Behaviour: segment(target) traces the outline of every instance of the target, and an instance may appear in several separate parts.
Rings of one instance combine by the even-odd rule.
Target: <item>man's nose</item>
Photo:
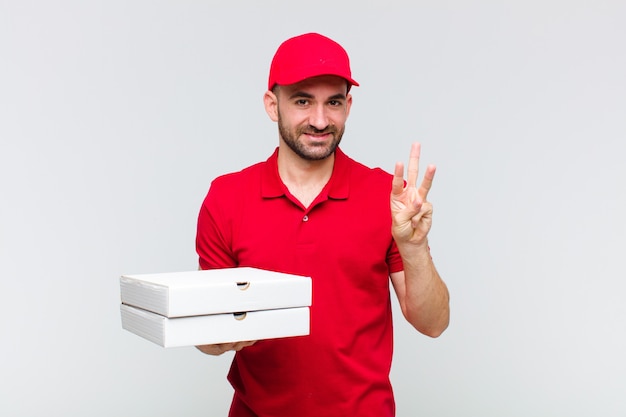
[[[312,108],[309,118],[309,124],[317,129],[321,131],[327,128],[329,124],[329,119],[324,105],[319,105]]]

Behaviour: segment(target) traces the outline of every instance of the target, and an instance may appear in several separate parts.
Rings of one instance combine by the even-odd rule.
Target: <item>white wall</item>
[[[0,1],[0,323],[0,414],[10,416],[224,416],[232,393],[225,379],[231,356],[207,357],[190,348],[163,349],[120,329],[118,275],[195,269],[194,235],[197,211],[213,177],[266,158],[277,144],[276,129],[263,112],[261,99],[272,54],[282,39],[308,31],[319,31],[342,42],[352,57],[354,77],[363,85],[354,90],[354,104],[343,147],[353,158],[391,170],[395,161],[407,159],[410,141],[422,141],[424,163],[436,163],[439,169],[431,197],[436,209],[431,252],[452,293],[452,324],[442,338],[431,340],[412,331],[398,316],[393,376],[400,416],[508,417],[519,416],[623,416],[626,412],[626,313],[624,272],[626,112],[626,3],[622,1],[466,1],[359,3],[320,2],[114,1]]]

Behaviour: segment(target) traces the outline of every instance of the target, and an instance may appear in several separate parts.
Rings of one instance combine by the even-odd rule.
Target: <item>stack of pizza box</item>
[[[259,340],[308,335],[310,330],[310,308],[312,300],[312,278],[246,267],[234,268],[132,275],[121,275],[120,280],[122,328],[164,347],[177,347]]]

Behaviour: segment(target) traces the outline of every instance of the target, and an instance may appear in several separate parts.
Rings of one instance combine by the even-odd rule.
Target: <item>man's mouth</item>
[[[324,139],[334,134],[334,130],[327,130],[323,131],[304,131],[303,134],[311,138],[316,139]]]
[[[324,134],[316,133],[305,133],[305,135],[310,141],[315,142],[327,142],[331,140],[332,140],[333,136],[331,133],[322,133]]]

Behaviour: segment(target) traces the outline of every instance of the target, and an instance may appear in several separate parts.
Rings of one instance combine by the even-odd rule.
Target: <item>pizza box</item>
[[[136,307],[170,318],[227,313],[300,307],[310,306],[312,299],[312,278],[248,267],[132,275],[121,275],[120,280],[121,303]]]
[[[196,316],[170,318],[131,306],[122,304],[121,308],[122,328],[163,347],[178,347],[270,339],[308,335],[310,331],[310,312],[309,307],[297,307],[291,308]]]

